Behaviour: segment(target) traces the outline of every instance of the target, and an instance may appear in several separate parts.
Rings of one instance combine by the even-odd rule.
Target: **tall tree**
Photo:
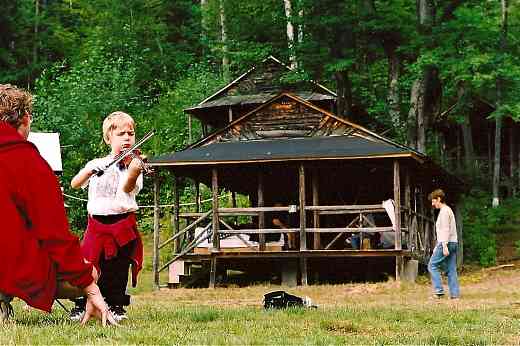
[[[293,69],[297,66],[297,62],[295,53],[294,48],[295,50],[294,37],[294,27],[292,21],[292,4],[291,0],[284,0],[284,5],[285,13],[287,20],[287,25],[286,29],[287,35],[288,46],[290,57],[290,64]]]
[[[298,67],[298,63],[295,48],[295,31],[294,18],[293,14],[294,10],[293,1],[291,0],[283,0],[286,19],[287,23],[286,26],[287,40],[289,53],[290,67],[294,68]],[[303,17],[304,11],[302,7],[298,12],[298,16],[297,33],[297,41],[300,45],[303,41],[303,25],[301,22]]]
[[[219,0],[219,11],[221,31],[221,35],[222,57],[222,63],[223,75],[225,80],[229,81],[230,77],[230,71],[229,64],[230,66],[229,57],[229,51],[227,33],[227,23],[225,5],[225,0]]]
[[[437,66],[433,64],[426,64],[422,69],[420,76],[416,79],[412,86],[410,100],[410,109],[407,120],[408,128],[408,144],[412,147],[421,152],[426,152],[426,130],[431,123],[432,117],[440,111],[442,89]],[[417,18],[418,32],[427,40],[431,39],[432,31],[435,24],[436,11],[435,2],[432,0],[417,0]]]
[[[500,203],[500,196],[499,192],[500,180],[501,155],[502,135],[502,119],[503,115],[500,111],[503,105],[504,91],[504,85],[503,76],[498,72],[496,79],[497,108],[499,111],[495,118],[495,135],[494,148],[493,183],[492,190],[493,196],[492,203],[493,207],[497,207]],[[499,50],[502,54],[506,54],[507,38],[508,16],[508,0],[501,0],[501,19],[500,23],[501,29]]]

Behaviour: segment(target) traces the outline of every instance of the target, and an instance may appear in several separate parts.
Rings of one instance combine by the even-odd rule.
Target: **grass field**
[[[0,326],[0,344],[157,344],[268,345],[294,344],[340,345],[349,344],[378,345],[463,345],[520,344],[520,294],[518,289],[520,282],[520,268],[512,268],[493,270],[475,270],[461,275],[462,300],[429,301],[430,286],[427,277],[420,277],[418,284],[400,284],[394,281],[379,283],[312,286],[294,288],[260,285],[243,288],[187,289],[151,291],[151,272],[143,273],[139,287],[133,290],[133,303],[129,309],[129,320],[119,327],[103,328],[95,321],[84,327],[68,320],[65,311],[56,304],[52,314],[47,315],[34,310],[24,310],[20,301],[15,302],[15,320]],[[319,306],[318,310],[292,309],[282,311],[263,311],[262,298],[266,292],[283,289],[300,296],[310,296]]]

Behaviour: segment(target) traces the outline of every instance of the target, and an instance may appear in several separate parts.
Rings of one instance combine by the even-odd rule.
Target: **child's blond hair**
[[[105,143],[109,144],[111,132],[115,129],[120,125],[126,125],[126,124],[130,125],[135,129],[135,123],[133,118],[128,114],[121,111],[117,111],[110,114],[104,119],[103,124],[103,138]]]

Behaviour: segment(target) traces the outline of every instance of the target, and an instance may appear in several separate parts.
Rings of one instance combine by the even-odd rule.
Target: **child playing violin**
[[[130,305],[130,296],[126,294],[130,265],[132,265],[132,284],[135,288],[138,273],[142,267],[143,247],[140,235],[137,229],[136,218],[134,213],[138,208],[136,200],[136,196],[143,186],[143,162],[131,154],[117,165],[109,165],[122,151],[132,146],[135,142],[135,124],[133,118],[129,115],[120,111],[112,113],[106,117],[103,123],[103,139],[111,148],[111,152],[108,156],[92,160],[85,165],[71,181],[72,188],[88,187],[88,225],[81,246],[83,254],[87,260],[95,265],[100,273],[98,284],[112,314],[117,322],[127,318],[124,307]],[[85,300],[81,299],[75,300],[76,306],[71,312],[70,316],[71,320],[80,320],[84,314]],[[95,174],[103,169],[103,174]]]

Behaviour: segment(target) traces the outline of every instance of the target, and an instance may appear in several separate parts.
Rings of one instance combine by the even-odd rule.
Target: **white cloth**
[[[381,241],[383,248],[393,248],[395,245],[395,205],[393,199],[389,199],[382,202],[382,205],[391,221],[392,227],[394,231],[392,232],[381,232]]]
[[[120,169],[117,165],[113,165],[100,176],[93,175],[88,182],[88,197],[87,210],[90,215],[112,215],[121,214],[138,210],[138,206],[136,200],[136,196],[143,186],[143,176],[141,173],[137,179],[135,188],[131,192],[127,193],[122,190],[128,176],[128,169]],[[85,167],[89,169],[94,169],[103,168],[114,160],[112,156],[94,159],[87,163]]]
[[[443,205],[440,210],[439,214],[436,221],[436,227],[437,243],[453,242],[458,242],[457,234],[456,223],[454,214],[451,208],[447,205]]]
[[[390,219],[392,224],[392,227],[395,231],[395,208],[394,201],[391,199],[389,199],[382,202],[382,205]]]

